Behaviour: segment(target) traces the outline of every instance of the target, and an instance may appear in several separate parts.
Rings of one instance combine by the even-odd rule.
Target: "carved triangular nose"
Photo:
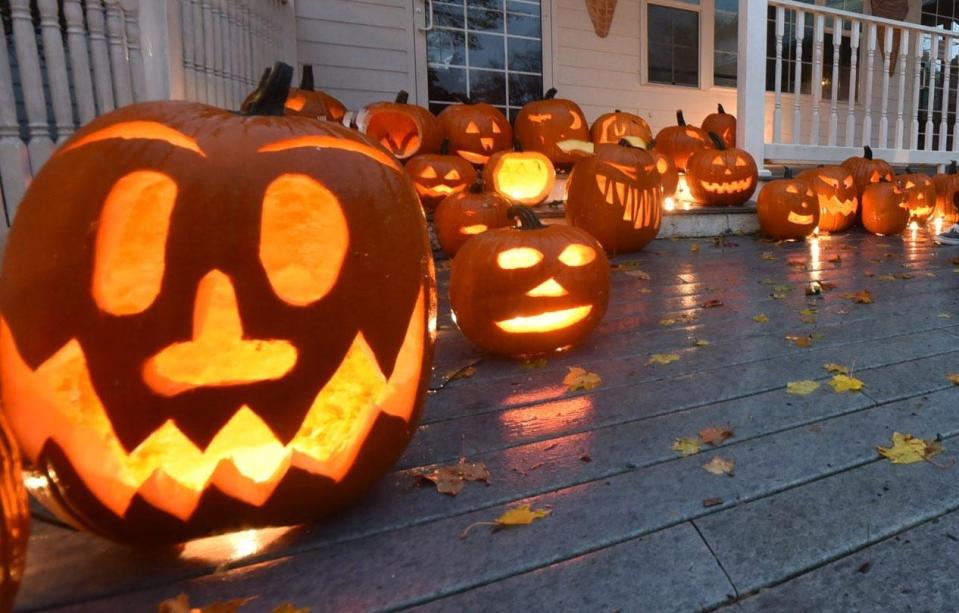
[[[194,388],[203,386],[222,387],[281,378],[293,368],[297,359],[297,349],[285,340],[245,339],[233,285],[228,276],[218,270],[211,270],[198,284],[193,313],[193,338],[189,341],[174,343],[164,348],[146,361],[143,370],[144,380],[152,390],[165,396],[172,396]]]

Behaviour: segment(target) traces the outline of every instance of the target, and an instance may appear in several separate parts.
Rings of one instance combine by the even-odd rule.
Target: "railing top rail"
[[[808,13],[831,15],[841,17],[845,19],[855,19],[859,21],[885,25],[908,30],[922,32],[955,38],[959,38],[959,32],[952,31],[908,22],[893,20],[885,18],[842,10],[829,7],[788,0],[768,0],[768,4],[772,6],[781,6],[788,9],[801,10]]]

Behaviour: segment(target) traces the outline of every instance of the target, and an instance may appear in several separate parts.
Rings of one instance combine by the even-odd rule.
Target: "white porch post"
[[[737,84],[737,146],[749,152],[755,159],[761,176],[770,176],[769,171],[764,168],[765,95],[767,10],[767,0],[739,0]]]

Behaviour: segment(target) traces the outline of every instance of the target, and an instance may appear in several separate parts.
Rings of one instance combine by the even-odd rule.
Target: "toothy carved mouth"
[[[494,139],[491,137],[481,137],[480,140],[481,145],[486,152],[490,152],[492,150],[494,143]]]
[[[615,206],[622,206],[624,210],[623,220],[633,222],[634,228],[647,227],[651,224],[658,225],[661,212],[661,192],[660,188],[642,189],[628,185],[623,182],[616,181],[602,175],[596,175],[596,186],[604,195],[606,203]]]
[[[518,317],[503,321],[496,322],[497,327],[508,333],[543,333],[556,331],[570,327],[585,319],[592,310],[592,306],[588,305],[561,310],[547,312],[532,316]]]
[[[792,211],[788,214],[787,220],[788,222],[799,225],[811,225],[814,221],[814,215],[800,215]]]
[[[746,191],[752,187],[752,176],[745,179],[737,181],[716,182],[700,181],[702,186],[708,193],[725,194],[732,194]]]
[[[427,187],[414,183],[414,186],[417,192],[422,196],[430,196],[438,194],[448,195],[461,190],[461,188],[456,188],[441,184],[431,187]]]
[[[459,231],[461,234],[470,236],[480,234],[488,230],[488,226],[484,224],[477,224],[461,227]]]
[[[853,199],[841,201],[834,196],[826,197],[820,196],[820,207],[823,212],[834,215],[840,215],[847,216],[855,213],[857,206],[857,201]]]

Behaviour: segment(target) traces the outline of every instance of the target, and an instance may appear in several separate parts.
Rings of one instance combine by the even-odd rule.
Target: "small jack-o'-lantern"
[[[783,179],[771,181],[763,187],[757,200],[757,213],[760,229],[769,236],[777,240],[802,240],[811,234],[817,226],[820,218],[820,208],[817,196],[807,180],[793,178],[791,169],[785,168]]]
[[[465,103],[448,106],[440,113],[438,117],[450,146],[450,151],[462,157],[474,165],[485,165],[493,153],[510,149],[513,143],[513,132],[509,122],[500,110],[487,103]]]
[[[443,129],[437,118],[427,109],[408,103],[409,94],[405,91],[400,91],[393,102],[378,102],[367,106],[357,117],[357,128],[369,138],[384,147],[399,160],[406,160],[417,154],[438,153],[444,139]]]
[[[896,176],[895,181],[898,187],[902,190],[909,213],[909,219],[923,225],[932,214],[936,204],[936,188],[932,178],[926,174],[913,172],[911,168],[907,167],[906,174]]]
[[[30,517],[26,491],[23,484],[23,473],[19,451],[2,413],[0,413],[0,523],[0,583],[0,611],[12,611],[16,592],[23,577],[27,545],[30,527]]]
[[[408,160],[405,165],[405,170],[410,177],[423,205],[428,208],[434,208],[445,198],[451,195],[464,192],[475,182],[477,175],[476,171],[471,164],[459,156],[446,154],[446,145],[445,141],[440,154],[425,154],[416,156]]]
[[[334,97],[321,91],[315,90],[313,69],[312,65],[304,65],[300,86],[296,89],[291,89],[284,106],[286,115],[303,116],[341,123],[346,113],[346,106]]]
[[[638,251],[658,235],[662,217],[663,194],[654,158],[643,149],[632,147],[625,140],[618,144],[595,144],[594,154],[577,162],[567,182],[566,218],[571,225],[582,228],[595,237],[606,250],[612,253]]]
[[[863,191],[868,184],[880,182],[882,180],[889,181],[893,180],[894,171],[886,161],[873,158],[873,152],[869,146],[864,146],[864,155],[860,157],[852,157],[842,161],[842,166],[848,170],[853,176],[860,202]]]
[[[510,209],[510,216],[519,219],[519,227],[490,230],[465,242],[453,262],[450,277],[450,300],[456,323],[467,338],[490,352],[510,356],[536,355],[574,345],[585,339],[601,320],[607,308],[609,296],[609,265],[601,246],[584,230],[563,225],[543,226],[530,208],[516,206]]]
[[[543,100],[529,102],[521,110],[515,120],[515,136],[523,151],[537,151],[546,155],[557,168],[567,169],[579,158],[576,154],[565,151],[557,145],[561,142],[569,140],[589,141],[589,128],[582,110],[577,104],[569,100],[556,98],[557,89],[552,88],[545,93]]]
[[[959,174],[957,174],[957,162],[952,160],[945,174],[937,174],[933,178],[936,190],[936,204],[930,219],[941,218],[946,229],[954,223],[959,223],[959,209],[956,204],[956,200],[959,195]]]
[[[707,132],[714,132],[720,136],[725,143],[727,147],[732,148],[736,146],[736,118],[733,114],[726,113],[722,104],[717,104],[717,112],[707,115],[701,125],[702,129]]]
[[[510,206],[506,199],[494,192],[484,192],[482,181],[476,181],[469,191],[450,196],[442,201],[436,210],[433,222],[439,244],[448,256],[454,257],[464,243],[472,237],[492,229],[505,227],[511,225],[507,214]]]
[[[727,148],[723,139],[713,131],[709,135],[716,148],[697,151],[687,160],[686,180],[690,194],[695,201],[706,205],[721,206],[736,206],[745,203],[754,193],[758,177],[758,169],[752,156],[742,149]]]
[[[550,159],[540,152],[504,151],[493,155],[485,167],[483,175],[486,189],[500,194],[512,204],[534,206],[542,203],[551,193],[555,183],[555,169]]]
[[[904,231],[908,225],[909,219],[909,212],[903,191],[893,182],[882,181],[867,186],[863,193],[861,218],[863,225],[867,231],[880,235],[896,235]]]
[[[245,116],[192,102],[168,101],[132,105],[99,117],[67,140],[33,179],[10,232],[0,280],[0,374],[3,409],[25,455],[47,479],[48,505],[66,521],[118,539],[137,541],[177,541],[223,530],[307,521],[341,509],[360,496],[396,461],[415,429],[431,357],[434,291],[425,221],[413,187],[400,165],[384,150],[347,128],[301,117],[281,117],[293,68],[279,63]]]
[[[852,227],[856,221],[859,202],[857,192],[852,174],[844,167],[836,165],[829,165],[807,170],[799,174],[798,178],[808,181],[818,198],[820,209],[819,229],[824,232],[836,233],[845,231]]]
[[[654,149],[670,157],[679,172],[685,172],[688,159],[694,153],[699,150],[712,148],[713,144],[706,131],[694,126],[690,126],[686,124],[682,111],[678,110],[676,114],[677,120],[677,125],[664,128],[656,135]]]
[[[652,141],[652,132],[647,122],[640,116],[617,109],[613,112],[601,115],[593,123],[590,130],[591,141],[597,144],[617,143],[622,139],[628,137],[636,137],[647,143]]]

